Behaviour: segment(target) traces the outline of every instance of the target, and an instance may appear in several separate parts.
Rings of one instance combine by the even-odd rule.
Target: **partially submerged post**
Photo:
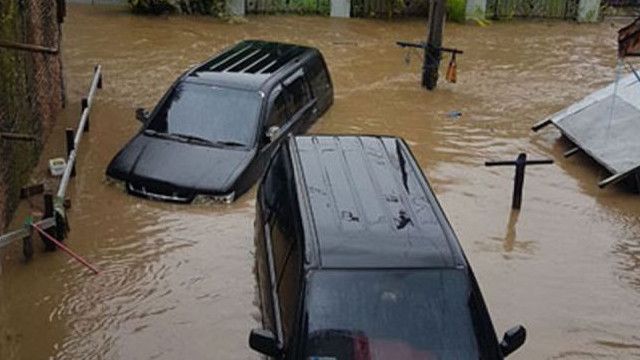
[[[515,166],[514,190],[512,200],[512,209],[521,209],[523,185],[524,183],[525,169],[527,165],[553,164],[553,160],[548,159],[542,160],[527,160],[527,156],[526,153],[520,153],[515,161],[489,161],[485,162],[485,166]]]
[[[26,231],[27,231],[28,235],[23,238],[23,254],[25,261],[29,261],[33,256],[34,251],[33,246],[33,236],[32,223],[32,219],[30,216],[25,222],[24,226]]]
[[[81,114],[82,116],[84,112],[88,107],[88,100],[86,97],[81,99]],[[84,128],[81,130],[82,129],[78,129],[78,131],[85,131],[83,132],[89,131],[90,124],[89,123],[89,117],[87,114],[87,116]]]
[[[72,128],[68,128],[66,130],[65,128],[66,143],[67,153],[67,157],[68,159],[71,153],[74,149],[74,132]],[[75,177],[76,174],[75,169],[75,164],[73,164],[71,172],[71,177]]]
[[[438,71],[441,59],[441,52],[443,29],[445,13],[445,0],[434,0],[431,5],[429,17],[429,30],[427,36],[427,45],[424,50],[424,58],[422,80],[422,86],[432,91],[437,86],[438,76]]]
[[[450,52],[452,55],[452,61],[450,65],[455,65],[455,56],[458,54],[463,54],[463,51],[453,48],[446,48],[442,46],[443,29],[445,17],[445,0],[432,0],[430,4],[429,17],[429,25],[427,37],[427,42],[415,43],[399,41],[395,43],[401,47],[410,47],[423,49],[424,53],[422,72],[422,86],[430,90],[434,90],[437,85],[439,74],[438,74],[441,58],[442,60],[442,52]]]
[[[53,195],[50,193],[46,193],[44,196],[44,207],[43,218],[46,219],[50,218],[54,218],[54,210]],[[54,251],[56,248],[54,244],[45,237],[41,235],[41,238],[45,246],[45,251]],[[55,229],[51,228],[45,231],[50,235],[55,235]]]

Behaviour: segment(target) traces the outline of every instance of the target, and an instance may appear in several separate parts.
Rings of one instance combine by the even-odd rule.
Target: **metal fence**
[[[19,189],[27,179],[38,157],[47,130],[53,125],[56,115],[65,103],[61,53],[61,23],[65,14],[64,0],[1,0],[0,6],[0,230],[4,227],[19,198]]]
[[[578,0],[489,0],[487,3],[487,16],[495,18],[511,18],[515,17],[528,18],[549,18],[572,19],[576,19],[578,11]]]
[[[610,6],[615,7],[640,7],[640,0],[605,0],[603,1],[606,5]]]
[[[294,13],[317,14],[328,15],[330,10],[330,0],[246,0],[246,11],[249,13],[268,14],[273,13]]]
[[[603,0],[603,3],[609,6],[614,7],[640,7],[640,0]]]

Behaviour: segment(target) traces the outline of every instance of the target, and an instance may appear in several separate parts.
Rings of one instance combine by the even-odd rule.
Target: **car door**
[[[267,109],[264,122],[259,130],[258,137],[258,151],[257,160],[253,163],[257,172],[262,173],[266,167],[270,159],[272,154],[285,137],[281,132],[283,127],[287,122],[289,118],[289,113],[286,106],[286,100],[283,85],[277,85],[270,93],[267,103]],[[267,132],[274,127],[278,128],[278,132],[273,139],[268,139]]]

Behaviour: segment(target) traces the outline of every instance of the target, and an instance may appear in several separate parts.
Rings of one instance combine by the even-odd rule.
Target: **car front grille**
[[[127,185],[127,189],[130,193],[149,198],[158,200],[178,202],[185,203],[190,202],[193,198],[193,192],[181,189],[176,189],[173,187],[168,185],[155,183],[149,183],[129,182]]]

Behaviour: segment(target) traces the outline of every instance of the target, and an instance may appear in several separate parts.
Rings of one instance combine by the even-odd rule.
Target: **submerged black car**
[[[524,343],[527,331],[521,326],[512,329],[498,342],[491,320],[472,270],[453,231],[431,189],[405,142],[398,138],[366,136],[297,136],[284,143],[271,162],[258,190],[255,228],[256,264],[263,328],[253,330],[249,338],[250,347],[273,358],[280,359],[365,360],[502,359]]]
[[[303,133],[333,104],[333,87],[324,59],[317,49],[296,45],[259,41],[243,41],[182,75],[174,83],[150,114],[142,109],[137,109],[137,118],[144,123],[142,128],[114,158],[108,166],[106,173],[108,177],[125,182],[128,193],[155,199],[189,203],[198,197],[222,202],[231,202],[251,187],[263,173],[267,163],[277,145],[290,133]]]

